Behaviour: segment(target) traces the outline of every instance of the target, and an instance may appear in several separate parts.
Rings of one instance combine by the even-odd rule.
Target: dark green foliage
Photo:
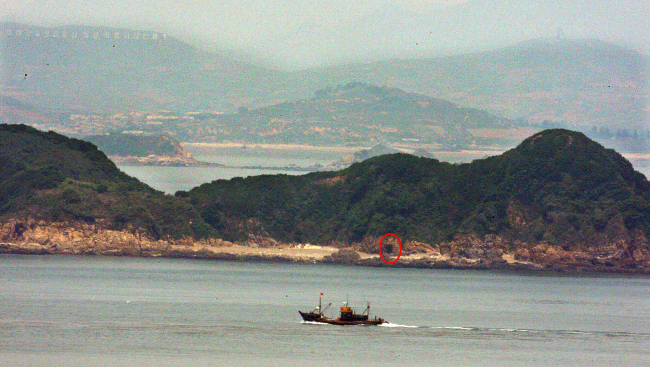
[[[251,234],[270,236],[279,240],[318,243],[360,241],[369,236],[378,237],[390,232],[398,234],[402,239],[436,243],[450,239],[458,233],[496,234],[525,241],[546,241],[566,247],[605,244],[624,231],[637,230],[650,235],[650,183],[616,152],[605,149],[582,134],[565,130],[546,130],[527,139],[516,148],[498,156],[458,165],[402,154],[385,155],[369,159],[341,171],[313,173],[301,176],[269,175],[216,181],[172,197],[155,191],[121,172],[92,144],[19,125],[0,125],[0,217],[25,215],[48,220],[69,220],[98,223],[110,229],[143,230],[155,238],[220,235],[231,240],[244,240]]]
[[[191,190],[188,195],[205,220],[232,240],[249,231],[272,236],[285,241],[324,243],[331,241],[359,241],[368,235],[379,236],[389,232],[397,233],[407,239],[435,243],[450,239],[459,232],[481,234],[496,233],[524,240],[543,240],[567,246],[580,241],[599,243],[620,218],[628,230],[637,229],[650,234],[650,183],[616,152],[605,149],[582,134],[565,130],[547,130],[526,139],[518,147],[499,156],[475,161],[469,164],[453,165],[430,159],[403,154],[386,155],[369,159],[338,172],[315,173],[297,177],[280,175],[216,181]]]
[[[25,171],[40,171],[46,176],[53,180],[50,184],[56,185],[65,177],[97,183],[104,181],[116,183],[126,182],[138,185],[138,190],[150,191],[150,188],[122,172],[100,151],[92,144],[81,140],[68,138],[62,135],[51,132],[45,133],[24,125],[0,125],[0,156],[8,165],[3,165],[3,177]]]
[[[122,172],[100,151],[92,144],[81,140],[73,139],[51,132],[45,133],[23,125],[0,125],[0,217],[26,215],[41,219],[59,221],[67,220],[94,223],[101,221],[102,225],[110,229],[144,230],[155,238],[177,238],[186,236],[201,237],[211,235],[213,231],[201,218],[187,200],[162,194]]]

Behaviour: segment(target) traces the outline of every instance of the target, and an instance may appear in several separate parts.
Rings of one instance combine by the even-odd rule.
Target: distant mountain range
[[[48,28],[3,22],[0,26],[0,42],[2,48],[0,81],[3,93],[48,109],[58,110],[105,111],[136,111],[167,110],[182,111],[200,109],[220,110],[237,107],[246,103],[258,103],[256,95],[264,96],[264,103],[268,103],[270,87],[257,90],[266,83],[275,83],[277,73],[204,51],[163,33],[104,27],[76,26]]]
[[[538,124],[546,120],[558,122],[566,126],[603,126],[636,130],[646,129],[650,122],[650,59],[640,53],[608,43],[591,39],[539,39],[492,51],[432,59],[394,60],[361,65],[353,65],[310,71],[310,75],[322,75],[330,80],[350,79],[395,86],[407,90],[452,101],[461,105],[485,109],[498,115],[513,118],[522,118]]]
[[[235,111],[241,107],[253,109],[308,97],[318,90],[357,81],[376,85],[393,87],[451,101],[460,105],[482,109],[498,115],[540,123],[546,120],[568,126],[602,126],[642,131],[650,122],[648,107],[648,58],[634,51],[596,40],[535,40],[492,51],[450,57],[412,60],[392,60],[368,64],[354,64],[289,72],[272,70],[199,49],[163,33],[113,28],[82,26],[46,28],[14,23],[1,23],[0,28],[1,59],[0,93],[48,110],[113,112],[118,111]]]

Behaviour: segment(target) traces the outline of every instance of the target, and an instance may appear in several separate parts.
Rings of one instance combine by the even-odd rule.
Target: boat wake
[[[392,328],[418,328],[421,326],[410,325],[406,325],[396,324],[388,322],[385,322],[381,324],[376,325],[378,326]],[[305,320],[299,322],[302,324],[319,325],[330,325],[330,324],[322,322],[310,321],[303,321]]]
[[[417,328],[420,326],[410,325],[406,325],[396,324],[388,322],[387,322],[377,325],[382,327],[397,328]]]
[[[306,321],[302,320],[304,321],[300,321],[300,323],[304,324],[319,325],[330,325],[327,323],[312,321]]]
[[[583,338],[596,339],[602,338],[607,340],[618,339],[628,341],[650,341],[650,333],[624,332],[602,331],[572,330],[555,330],[533,329],[503,328],[462,327],[431,327],[437,334],[443,336],[464,335],[464,337],[487,338],[492,338],[497,335],[501,335],[505,337],[524,338],[528,339],[535,338],[548,340],[549,339],[579,339]]]
[[[611,340],[616,339],[622,342],[633,342],[646,343],[650,342],[650,333],[624,332],[600,331],[574,330],[552,330],[536,329],[514,328],[498,328],[482,327],[460,326],[427,326],[407,325],[385,322],[376,326],[388,328],[403,328],[413,330],[408,333],[429,334],[445,338],[455,338],[488,339],[499,338],[514,339],[537,340],[558,340],[565,339],[572,340],[576,339]],[[327,323],[317,322],[313,321],[301,321],[302,324],[321,325],[330,325]]]

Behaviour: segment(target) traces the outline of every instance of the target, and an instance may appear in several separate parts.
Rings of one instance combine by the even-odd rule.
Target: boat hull
[[[370,319],[360,320],[343,320],[339,318],[334,319],[325,317],[319,314],[311,312],[305,312],[299,311],[304,321],[313,322],[325,323],[329,324],[346,326],[347,325],[380,325],[386,322],[381,318]]]
[[[317,322],[322,322],[319,320],[323,319],[323,316],[319,314],[312,312],[305,312],[299,311],[299,312],[302,317],[304,321]]]

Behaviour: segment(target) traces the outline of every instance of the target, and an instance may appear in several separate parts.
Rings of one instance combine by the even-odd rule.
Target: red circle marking
[[[396,263],[399,259],[401,255],[402,251],[402,245],[401,241],[398,236],[392,233],[386,233],[381,239],[379,243],[379,253],[381,258],[385,263],[390,265]],[[388,236],[392,236],[396,238],[399,244],[399,253],[397,257],[397,258],[390,262],[386,260],[383,256],[381,249],[381,247],[383,240]]]

